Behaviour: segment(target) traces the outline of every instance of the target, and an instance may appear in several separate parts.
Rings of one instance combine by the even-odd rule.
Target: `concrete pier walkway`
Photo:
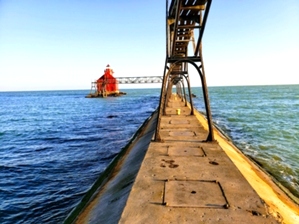
[[[257,194],[217,142],[205,142],[208,132],[194,115],[190,115],[190,109],[176,95],[172,95],[166,110],[166,116],[161,116],[161,127],[160,134],[163,142],[151,142],[134,183],[119,223],[217,223],[281,223],[269,213],[268,207]],[[177,115],[177,109],[181,111]]]

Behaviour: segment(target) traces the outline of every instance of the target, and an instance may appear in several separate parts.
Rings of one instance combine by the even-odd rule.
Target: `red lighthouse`
[[[113,71],[109,64],[106,66],[106,70],[105,68],[104,73],[96,82],[97,91],[98,95],[103,96],[103,97],[111,95],[115,95],[119,94],[118,83],[117,79],[113,77]]]
[[[122,92],[119,91],[118,86],[118,80],[114,77],[113,76],[113,71],[109,64],[106,67],[105,71],[104,69],[104,74],[97,80],[96,81],[91,83],[91,90],[90,94],[87,95],[86,98],[102,97],[113,96],[117,96],[126,95],[126,93]]]

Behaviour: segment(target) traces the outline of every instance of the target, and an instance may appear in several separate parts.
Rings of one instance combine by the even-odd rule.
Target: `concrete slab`
[[[163,204],[170,207],[180,207],[197,208],[195,207],[204,208],[213,208],[224,209],[228,207],[229,205],[226,199],[220,184],[216,181],[187,180],[171,180],[165,182],[164,199]],[[205,189],[209,189],[208,191]]]
[[[176,145],[174,146],[169,146],[167,150],[167,155],[170,156],[187,156],[194,157],[198,156],[202,157],[206,156],[205,152],[202,147],[196,146],[197,145],[193,146],[184,145],[180,146]]]

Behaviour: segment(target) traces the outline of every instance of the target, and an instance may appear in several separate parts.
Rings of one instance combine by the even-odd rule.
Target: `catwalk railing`
[[[155,141],[160,141],[162,140],[159,134],[160,128],[160,117],[165,115],[165,108],[172,92],[173,85],[176,87],[177,94],[189,102],[191,106],[191,115],[194,115],[190,80],[188,66],[190,63],[196,69],[201,79],[201,84],[204,98],[204,102],[209,128],[209,133],[207,137],[207,141],[214,141],[211,111],[209,103],[207,84],[206,83],[204,66],[202,54],[202,40],[212,0],[172,0],[170,4],[168,4],[168,0],[166,0],[166,57],[161,91],[157,126],[155,136]],[[189,89],[188,90],[189,99],[187,99],[185,88]],[[188,45],[191,41],[191,46]]]

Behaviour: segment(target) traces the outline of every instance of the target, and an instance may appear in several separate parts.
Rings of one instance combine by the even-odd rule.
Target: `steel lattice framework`
[[[163,77],[161,76],[145,76],[141,77],[118,77],[116,78],[119,84],[140,84],[157,83],[162,83],[163,79]]]
[[[163,76],[144,76],[140,77],[118,77],[114,78],[116,79],[118,84],[143,84],[158,83],[162,83],[163,79]],[[107,84],[111,83],[115,83],[115,80],[113,79],[105,79],[105,83]],[[94,89],[97,83],[96,81],[94,82],[92,82],[92,86],[94,86]]]
[[[161,140],[159,133],[160,125],[160,117],[165,114],[166,103],[171,94],[173,86],[176,86],[177,95],[179,95],[187,101],[187,95],[185,91],[185,84],[186,82],[189,93],[189,100],[191,107],[191,115],[194,115],[193,104],[191,95],[189,74],[188,71],[188,64],[194,65],[201,79],[201,83],[209,128],[209,133],[207,137],[207,141],[214,141],[211,112],[208,95],[208,91],[205,76],[204,66],[202,54],[202,40],[212,0],[172,0],[170,4],[166,1],[166,57],[160,99],[158,121],[156,130],[155,139],[157,141]]]

